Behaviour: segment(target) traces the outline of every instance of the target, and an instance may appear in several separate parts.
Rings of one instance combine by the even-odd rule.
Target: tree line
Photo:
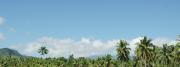
[[[67,58],[62,57],[56,58],[46,58],[28,57],[18,57],[12,56],[0,57],[0,67],[180,67],[180,42],[175,43],[177,44],[171,45],[167,44],[163,44],[163,47],[160,47],[156,46],[153,44],[151,39],[145,36],[136,44],[137,46],[134,52],[135,52],[135,56],[131,57],[130,56],[130,50],[132,50],[128,47],[127,46],[129,45],[127,41],[125,40],[121,40],[117,43],[116,50],[117,54],[116,58],[113,58],[112,55],[108,54],[104,56],[95,58],[82,57],[76,58],[75,59],[73,55],[71,55]],[[44,55],[48,54],[49,51],[48,51],[47,47],[43,46],[37,51],[42,55]],[[179,39],[176,40],[179,41]]]

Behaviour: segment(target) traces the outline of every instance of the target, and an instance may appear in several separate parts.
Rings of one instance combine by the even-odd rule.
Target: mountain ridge
[[[7,48],[0,48],[0,56],[22,56],[18,51],[13,49]]]

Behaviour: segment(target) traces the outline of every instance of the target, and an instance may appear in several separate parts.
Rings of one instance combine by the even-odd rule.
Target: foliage
[[[125,62],[129,60],[130,48],[127,47],[127,45],[130,45],[124,40],[120,40],[120,43],[119,41],[116,51],[117,49],[117,59],[121,61],[125,61]]]
[[[0,67],[180,67],[180,43],[176,43],[178,44],[168,46],[168,44],[164,44],[163,47],[158,47],[152,44],[150,39],[146,37],[144,37],[138,44],[137,42],[137,47],[135,53],[137,54],[133,57],[128,56],[130,52],[130,48],[128,48],[128,42],[127,42],[124,40],[120,40],[117,47],[116,52],[117,50],[117,57],[114,57],[109,54],[106,55],[101,57],[96,58],[82,57],[75,58],[72,53],[68,58],[61,57],[57,58],[39,58],[35,57],[17,56],[0,56]],[[48,53],[48,49],[46,47],[42,47],[39,49],[39,53],[42,55],[44,55]]]
[[[38,54],[39,53],[42,55],[48,54],[48,49],[44,46],[43,46],[38,50]]]

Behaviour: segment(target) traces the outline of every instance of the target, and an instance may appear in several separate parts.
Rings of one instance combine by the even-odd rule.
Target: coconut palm
[[[174,52],[175,53],[173,53],[175,58],[174,59],[174,60],[176,64],[176,65],[180,65],[180,42],[178,42],[175,47]]]
[[[158,57],[160,49],[159,47],[153,45],[152,58],[151,56],[152,66],[155,67],[156,63],[158,63],[158,60],[156,60]]]
[[[73,66],[75,65],[75,59],[73,54],[72,54],[69,56],[68,63],[67,62],[68,66],[72,67]]]
[[[110,67],[112,60],[112,56],[109,54],[106,55],[106,60],[107,62],[106,67]]]
[[[40,47],[40,49],[38,50],[38,54],[39,52],[41,56],[42,55],[48,54],[49,51],[48,50],[45,46],[44,46]]]
[[[119,41],[116,51],[117,49],[117,58],[120,62],[121,60],[121,63],[123,63],[122,65],[127,65],[125,64],[124,64],[124,62],[128,62],[129,60],[130,48],[127,47],[127,45],[129,45],[125,40],[121,40]]]
[[[172,53],[174,49],[172,46],[167,46],[167,44],[166,45],[165,43],[160,51],[159,59],[160,63],[166,66],[172,62],[173,57]]]
[[[138,60],[141,64],[140,66],[144,65],[144,67],[149,67],[153,65],[149,64],[152,62],[153,52],[154,52],[153,49],[154,51],[154,46],[151,42],[151,39],[148,39],[145,35],[145,38],[144,36],[142,40],[140,40],[140,43],[137,43],[138,47],[137,45],[136,52],[136,56]]]

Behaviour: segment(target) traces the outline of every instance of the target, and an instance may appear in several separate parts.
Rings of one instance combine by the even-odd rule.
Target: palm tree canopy
[[[38,50],[38,54],[39,53],[42,55],[48,54],[49,51],[48,50],[45,46],[44,46],[40,47],[40,49]]]
[[[151,42],[152,40],[147,38],[146,35],[142,40],[141,39],[139,43],[136,44],[139,46],[136,47],[136,51],[135,51],[137,59],[140,61],[143,61],[143,64],[144,62],[146,67],[148,62],[149,65],[151,61],[152,63],[153,59],[152,59],[154,55],[155,47]]]
[[[165,64],[169,64],[170,63],[172,58],[173,58],[173,55],[172,54],[174,50],[174,46],[167,46],[167,44],[164,44],[160,51],[160,55],[157,57],[160,59],[160,63]]]
[[[118,45],[116,51],[117,49],[117,54],[119,55],[117,55],[119,60],[124,61],[128,61],[129,60],[130,48],[127,47],[127,45],[130,45],[124,40],[120,40],[118,44],[117,42]]]

